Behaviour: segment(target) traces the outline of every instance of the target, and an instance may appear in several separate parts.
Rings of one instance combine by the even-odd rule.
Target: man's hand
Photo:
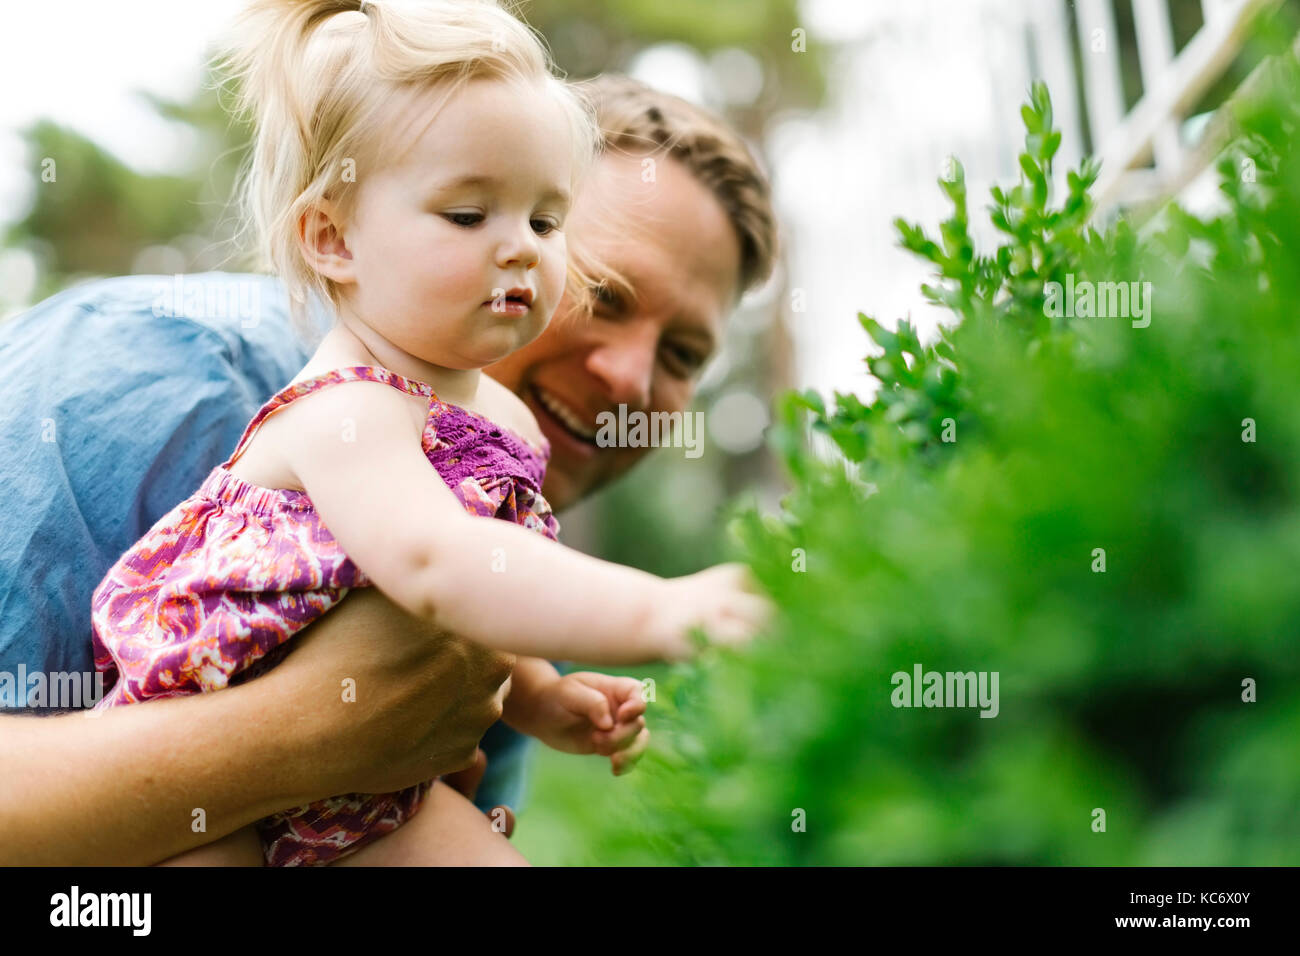
[[[292,728],[305,736],[300,770],[309,780],[328,768],[328,778],[311,781],[312,799],[347,792],[386,793],[474,765],[482,735],[501,715],[505,684],[514,662],[514,657],[448,636],[399,608],[373,587],[353,590],[341,604],[295,638],[292,650],[281,664],[245,686],[258,686],[292,705]],[[346,701],[341,691],[347,678],[355,682],[355,702]]]
[[[578,672],[555,678],[531,690],[529,699],[511,725],[559,751],[578,754],[598,754],[610,757],[612,771],[618,775],[631,770],[648,745],[649,732],[645,724],[645,706],[639,681],[628,677],[618,677],[592,672]]]
[[[513,658],[444,636],[404,612],[371,587],[359,590],[297,636],[282,663],[247,683],[216,692],[97,712],[93,719],[77,713],[47,718],[0,716],[0,763],[6,779],[0,790],[0,865],[134,865],[154,863],[221,838],[271,813],[341,793],[394,791],[472,765],[480,738],[501,713],[503,687]],[[196,807],[205,811],[206,832],[195,832],[191,825]],[[355,701],[344,699],[344,680],[355,681]]]

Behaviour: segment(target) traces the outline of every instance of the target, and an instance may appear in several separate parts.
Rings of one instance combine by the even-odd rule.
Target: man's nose
[[[617,404],[627,404],[631,410],[645,409],[649,406],[652,380],[656,359],[658,340],[658,330],[653,323],[627,322],[608,329],[588,355],[587,363],[588,371],[602,383],[611,401]]]

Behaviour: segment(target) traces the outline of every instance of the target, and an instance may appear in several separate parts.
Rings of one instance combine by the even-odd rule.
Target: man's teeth
[[[597,432],[584,424],[578,416],[551,394],[538,387],[535,391],[541,404],[568,429],[576,435],[587,441],[594,441]]]

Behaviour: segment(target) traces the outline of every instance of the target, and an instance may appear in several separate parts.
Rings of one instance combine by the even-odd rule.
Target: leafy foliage
[[[989,214],[1003,244],[981,256],[970,235],[962,169],[940,184],[954,205],[937,238],[900,222],[901,241],[938,271],[926,294],[953,312],[953,326],[927,345],[903,322],[894,333],[861,316],[880,353],[867,360],[881,387],[876,397],[788,395],[773,439],[794,483],[778,516],[744,510],[733,523],[745,556],[782,611],[777,633],[741,654],[711,654],[660,686],[650,713],[660,746],[631,781],[635,799],[590,814],[591,861],[855,865],[860,863],[1223,864],[1300,863],[1300,694],[1296,690],[1300,595],[1290,576],[1300,557],[1300,354],[1295,303],[1300,300],[1300,158],[1292,147],[1300,117],[1300,71],[1290,57],[1277,62],[1263,94],[1237,114],[1243,136],[1222,165],[1225,212],[1202,220],[1173,208],[1160,228],[1139,236],[1122,221],[1101,233],[1088,226],[1093,163],[1067,175],[1065,196],[1053,204],[1051,162],[1059,144],[1046,91],[1036,86],[1022,114],[1027,130],[1017,186],[993,190]],[[981,720],[976,709],[894,707],[892,674],[931,670],[1000,674],[999,715]],[[1045,308],[1047,282],[1151,282],[1152,323],[1139,329],[1124,317],[1064,319]],[[836,455],[817,454],[806,438],[809,428],[834,440]],[[1255,684],[1258,702],[1244,702],[1243,682]],[[955,422],[955,440],[944,440],[944,418]]]

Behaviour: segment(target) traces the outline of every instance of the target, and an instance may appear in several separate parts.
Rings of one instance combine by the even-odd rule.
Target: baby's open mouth
[[[534,299],[534,294],[532,290],[527,288],[517,287],[505,291],[504,297],[499,294],[483,303],[497,311],[505,311],[510,312],[530,309]]]

